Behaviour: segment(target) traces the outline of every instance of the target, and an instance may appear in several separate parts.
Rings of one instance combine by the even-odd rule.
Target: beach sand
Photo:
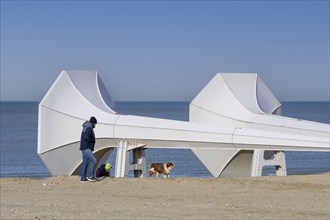
[[[1,219],[330,219],[330,192],[329,187],[330,173],[325,174],[279,177],[262,177],[227,179],[207,178],[189,178],[183,177],[171,179],[139,178],[108,178],[96,183],[87,182],[81,184],[78,176],[54,177],[43,179],[15,178],[1,178]]]

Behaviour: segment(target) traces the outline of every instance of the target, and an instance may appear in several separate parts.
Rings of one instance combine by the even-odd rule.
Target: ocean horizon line
[[[155,100],[149,101],[138,100],[140,101],[132,100],[124,101],[126,100],[121,100],[119,101],[113,101],[116,103],[120,103],[125,102],[125,103],[129,102],[134,103],[163,103],[167,102],[176,103],[189,103],[193,100],[189,101],[162,101],[164,100],[159,101]],[[0,100],[0,103],[38,103],[42,101],[27,100],[3,100],[5,101]],[[281,103],[307,103],[305,102],[314,103],[326,102],[330,103],[330,100],[326,101],[308,101],[310,100],[304,101],[282,101],[280,100]]]

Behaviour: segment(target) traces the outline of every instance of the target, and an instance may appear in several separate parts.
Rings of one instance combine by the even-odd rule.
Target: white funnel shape
[[[271,133],[277,132],[291,135],[294,139],[294,135],[299,135],[329,139],[329,125],[325,124],[301,120],[279,116],[281,104],[257,74],[239,73],[224,73],[220,74],[216,74],[212,80],[206,85],[190,104],[190,122],[201,122],[211,124],[215,124],[227,127],[236,127],[254,129]],[[193,149],[193,151],[200,160],[205,161],[217,154],[219,159],[213,161],[212,165],[207,166],[211,173],[215,176],[219,176],[225,169],[232,169],[230,173],[238,173],[238,169],[244,169],[247,167],[251,167],[253,152],[246,151],[238,157],[238,154],[241,149],[229,149],[221,151],[198,149]],[[246,176],[251,175],[251,170],[247,170]],[[227,162],[231,159],[231,163]],[[227,176],[229,172],[225,172]]]

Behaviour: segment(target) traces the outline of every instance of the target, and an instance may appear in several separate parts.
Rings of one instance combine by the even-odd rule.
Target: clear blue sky
[[[57,77],[61,70],[90,69],[97,70],[115,101],[191,101],[217,72],[257,72],[280,101],[329,101],[329,1],[181,1],[177,2],[167,1],[37,1],[1,1],[1,101],[41,100]]]

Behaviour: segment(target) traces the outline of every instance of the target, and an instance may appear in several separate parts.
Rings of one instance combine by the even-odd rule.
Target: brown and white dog
[[[170,171],[174,168],[174,164],[172,162],[169,162],[165,163],[151,163],[149,169],[149,177],[152,176],[155,172],[157,179],[159,175],[160,174],[161,174],[165,177],[163,178],[168,178],[169,176]]]

